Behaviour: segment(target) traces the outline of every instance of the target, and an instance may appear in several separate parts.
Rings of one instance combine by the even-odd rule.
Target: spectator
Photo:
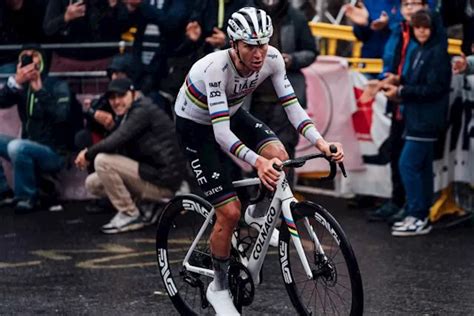
[[[125,0],[129,13],[129,24],[137,28],[133,51],[136,64],[140,69],[140,74],[137,83],[141,88],[144,94],[152,97],[154,101],[162,107],[166,107],[166,113],[172,113],[171,108],[161,96],[166,95],[171,102],[182,80],[177,83],[175,77],[181,77],[181,63],[188,64],[187,59],[194,58],[196,47],[194,41],[190,41],[185,34],[186,27],[191,17],[201,5],[201,1],[196,1],[191,4],[184,0],[165,0],[157,2],[153,0]]]
[[[19,56],[16,74],[8,79],[7,84],[0,91],[0,108],[6,108],[17,105],[22,125],[22,134],[20,139],[5,135],[0,135],[0,156],[10,161],[13,165],[14,183],[14,193],[8,188],[3,169],[0,169],[0,197],[3,202],[11,201],[13,194],[16,202],[15,210],[19,213],[25,213],[34,210],[38,202],[37,171],[51,173],[59,171],[63,167],[65,159],[62,154],[66,153],[68,141],[68,122],[71,100],[71,94],[67,83],[47,76],[48,64],[42,52],[36,47],[30,47],[24,49]]]
[[[205,0],[201,9],[199,17],[196,17],[201,28],[201,32],[200,43],[204,44],[203,50],[205,54],[221,49],[230,47],[226,32],[228,20],[233,13],[244,7],[251,5],[254,1],[250,0],[229,0],[225,1],[213,0]]]
[[[96,99],[92,100],[88,99],[84,100],[85,107],[86,127],[77,134],[75,142],[77,148],[81,148],[88,147],[98,142],[110,134],[116,126],[115,116],[111,106],[106,95],[105,94]],[[133,61],[133,57],[129,54],[115,55],[107,69],[107,75],[111,81],[120,78],[128,78],[132,80],[136,77]],[[141,93],[139,91],[135,91],[136,95],[141,97]]]
[[[128,14],[125,6],[120,0],[49,0],[44,19],[43,26],[45,33],[56,41],[70,43],[97,42],[118,42],[121,37],[121,33],[126,30]],[[70,49],[58,50],[58,53],[62,56],[80,60],[94,60],[107,57],[113,55],[117,50],[104,48],[96,49],[87,48],[89,49]]]
[[[287,0],[256,0],[256,5],[267,12],[271,16],[274,29],[274,34],[271,38],[269,44],[280,50],[284,59],[288,78],[302,107],[306,108],[306,85],[305,78],[300,69],[308,66],[313,63],[317,55],[317,51],[314,38],[311,33],[305,17],[302,12],[292,7]],[[264,122],[274,131],[285,147],[290,158],[294,158],[296,148],[299,138],[298,132],[295,130],[287,118],[283,107],[279,106],[274,106],[280,104],[279,100],[274,90],[270,79],[266,79],[253,93],[250,112],[256,117]],[[294,172],[291,169],[288,178],[292,184]]]
[[[159,201],[164,198],[170,198],[179,187],[183,179],[183,174],[186,168],[179,149],[171,120],[155,105],[151,104],[150,100],[146,98],[141,98],[135,101],[135,93],[132,83],[128,78],[112,80],[108,85],[107,96],[116,116],[121,118],[120,124],[108,137],[96,144],[81,151],[76,159],[76,165],[80,168],[85,168],[90,162],[94,162],[95,172],[86,178],[86,188],[95,195],[108,197],[118,212],[111,221],[102,227],[102,232],[111,234],[140,229],[145,225],[134,199]]]
[[[408,73],[400,78],[399,88],[391,83],[384,86],[386,96],[390,99],[400,98],[403,105],[403,115],[405,119],[405,141],[399,162],[400,172],[407,195],[407,201],[404,221],[394,223],[392,229],[392,236],[411,236],[429,233],[432,228],[428,218],[430,208],[433,201],[433,152],[434,143],[446,125],[446,119],[449,102],[449,97],[451,77],[451,67],[450,58],[446,49],[446,39],[435,36],[442,26],[435,24],[428,11],[420,10],[414,14],[411,20],[414,35],[419,46],[414,52],[409,62],[410,67]]]
[[[397,221],[404,218],[405,190],[400,176],[399,167],[399,159],[404,144],[404,140],[402,136],[405,129],[403,117],[400,110],[400,105],[395,99],[387,103],[387,110],[391,115],[391,126],[388,140],[391,172],[392,190],[391,198],[379,208],[370,213],[368,217],[369,221]],[[397,76],[401,76],[406,75],[409,68],[409,61],[413,52],[419,44],[413,40],[409,24],[411,20],[411,16],[417,11],[424,8],[428,8],[426,0],[401,0],[401,13],[404,20],[398,24],[398,26],[392,30],[390,37],[385,46],[384,53],[384,73],[385,79],[377,84],[377,90],[387,83],[393,83],[393,79]],[[433,23],[437,25],[437,31],[435,35],[441,44],[445,43],[445,50],[447,46],[446,34],[439,15],[433,14]],[[444,37],[444,41],[440,39]]]
[[[463,74],[470,75],[474,74],[474,55],[473,55],[466,57],[465,55],[461,55],[460,57],[455,58],[453,65],[453,73],[456,74]]]
[[[305,16],[307,21],[311,21],[315,19],[316,17],[317,19],[316,14],[321,14],[321,12],[317,12],[315,7],[316,5],[315,1],[309,0],[291,0],[290,3],[291,5],[302,12]]]
[[[43,41],[45,37],[41,27],[46,7],[46,0],[6,0],[0,2],[0,45],[6,45],[32,43],[38,43]],[[12,74],[16,72],[17,59],[19,51],[2,51],[0,55],[0,74]]]
[[[383,48],[390,35],[389,21],[392,21],[392,23],[396,20],[394,15],[395,9],[395,4],[393,0],[386,0],[382,1],[378,0],[367,0],[365,1],[359,1],[356,5],[348,4],[344,6],[345,14],[354,25],[353,30],[357,39],[363,42],[361,57],[364,58],[381,58],[383,55]]]
[[[366,58],[381,58],[384,54],[384,47],[391,34],[391,29],[397,29],[400,22],[404,19],[400,12],[400,0],[365,0],[363,1],[358,1],[356,5],[348,4],[344,6],[345,14],[354,24],[354,33],[358,40],[363,42],[362,52],[361,57]],[[431,9],[435,10],[437,6],[437,0],[428,0],[427,3]]]

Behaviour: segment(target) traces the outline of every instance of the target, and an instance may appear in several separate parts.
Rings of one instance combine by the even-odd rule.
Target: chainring
[[[229,287],[233,296],[234,304],[239,310],[241,306],[249,306],[253,301],[255,292],[255,288],[253,280],[251,275],[249,271],[242,263],[238,262],[231,262],[228,275],[229,277]]]

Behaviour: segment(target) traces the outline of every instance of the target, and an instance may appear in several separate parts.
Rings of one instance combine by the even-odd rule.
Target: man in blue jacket
[[[19,56],[16,74],[8,79],[7,83],[0,91],[0,108],[7,108],[17,105],[19,115],[22,125],[21,139],[6,135],[0,135],[0,157],[12,162],[14,178],[14,194],[16,205],[15,210],[19,213],[25,213],[33,210],[38,202],[37,172],[58,172],[64,164],[63,154],[72,142],[72,133],[68,133],[68,121],[70,110],[70,91],[67,83],[46,76],[48,66],[43,54],[37,47],[29,47],[21,52]],[[13,193],[8,186],[3,169],[0,165],[0,199],[4,204],[12,199]]]
[[[428,216],[433,200],[433,152],[434,143],[446,125],[446,119],[449,102],[449,98],[451,75],[451,67],[450,58],[446,49],[447,44],[446,39],[440,39],[437,35],[440,26],[433,23],[434,19],[427,10],[420,10],[413,15],[411,23],[413,28],[413,32],[419,47],[415,49],[410,59],[408,73],[401,77],[399,86],[388,84],[384,87],[386,96],[390,99],[400,99],[402,105],[402,114],[405,120],[404,143],[399,163],[400,172],[407,195],[406,216],[403,221],[396,222],[392,228],[392,236],[411,236],[429,233],[431,228]]]

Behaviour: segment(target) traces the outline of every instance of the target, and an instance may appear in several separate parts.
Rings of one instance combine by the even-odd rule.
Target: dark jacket
[[[205,42],[205,38],[212,36],[214,27],[219,27],[218,23],[218,19],[219,1],[213,0],[204,0],[203,3],[203,7],[196,11],[200,16],[193,16],[192,19],[196,19],[201,26],[202,32],[200,40],[200,44],[204,44],[204,52],[207,53],[213,52],[214,49],[215,48]],[[253,4],[252,0],[229,0],[224,2],[224,10],[223,25],[219,28],[227,35],[227,31],[228,21],[232,14],[242,8]],[[229,48],[229,40],[227,37],[227,44],[224,48]]]
[[[300,69],[308,66],[313,63],[317,55],[317,51],[314,37],[312,35],[305,17],[302,12],[294,8],[286,0],[280,2],[279,6],[269,13],[272,19],[274,28],[274,35],[270,42],[283,53],[290,55],[292,61],[289,69],[287,69],[287,76],[292,85],[300,103],[304,107],[306,107],[306,87],[305,78]],[[262,92],[267,94],[270,90],[275,97],[275,93],[268,78],[261,87],[253,94],[257,95]],[[256,1],[257,5],[265,10],[265,6]]]
[[[24,1],[22,7],[18,10],[11,10],[5,2],[5,0],[1,0],[0,3],[0,45],[6,45],[32,43],[40,43],[45,41],[45,36],[42,27],[43,20],[46,8],[47,0],[32,0]],[[16,61],[19,51],[1,51],[0,56],[0,65]]]
[[[292,61],[290,67],[287,71],[288,78],[294,89],[300,103],[306,109],[306,85],[305,78],[300,69],[307,67],[315,61],[318,53],[316,47],[315,40],[308,26],[305,16],[299,11],[289,6],[288,12],[281,29],[281,52],[291,55]]]
[[[71,92],[67,82],[46,76],[47,66],[46,64],[41,68],[46,72],[42,74],[42,78],[43,88],[37,92],[33,92],[26,84],[21,90],[7,84],[0,90],[0,108],[7,108],[17,105],[18,112],[22,125],[22,138],[31,140],[50,147],[58,151],[65,151],[72,142],[72,137],[71,133],[67,132],[69,129],[68,122],[71,106]]]
[[[158,90],[160,86],[160,80],[164,78],[167,74],[167,61],[169,57],[187,56],[195,52],[196,48],[196,44],[188,40],[185,35],[185,29],[194,11],[195,6],[200,5],[202,0],[196,0],[191,3],[186,0],[163,0],[161,7],[153,6],[145,1],[142,2],[134,12],[129,14],[128,22],[130,26],[134,26],[137,30],[135,35],[133,52],[136,66],[139,68],[139,76],[138,83],[142,91],[147,93],[153,90]],[[146,33],[147,27],[156,27],[158,35],[154,36]],[[143,63],[145,56],[148,57],[153,56],[147,63]]]
[[[119,0],[113,9],[108,5],[108,0],[84,0],[86,7],[86,13],[84,17],[76,19],[67,23],[64,20],[64,15],[71,0],[49,0],[44,18],[43,27],[45,33],[55,41],[74,43],[91,42],[105,42],[112,41],[117,42],[120,40],[122,32],[126,31],[127,25],[128,13],[124,4]],[[82,59],[95,59],[112,55],[117,52],[117,49],[92,49],[65,49],[59,51],[61,55]]]
[[[167,115],[155,105],[146,97],[135,102],[122,120],[119,127],[110,135],[105,139],[89,148],[86,154],[87,160],[92,161],[98,153],[117,153],[133,159],[139,163],[139,174],[142,179],[161,187],[165,187],[174,190],[178,189],[184,177],[186,165],[178,145],[174,125]]]
[[[444,129],[448,110],[451,75],[451,66],[450,57],[447,52],[447,39],[440,39],[437,34],[444,31],[441,25],[433,25],[432,35],[426,44],[415,49],[410,60],[409,69],[406,76],[402,76],[402,83],[403,87],[400,92],[403,107],[402,113],[405,120],[406,132],[406,137],[427,138],[437,138],[440,132]]]
[[[384,49],[383,64],[384,64],[383,73],[389,72],[392,73],[397,74],[397,70],[401,62],[404,61],[401,75],[406,75],[409,67],[409,62],[411,59],[412,52],[418,47],[418,44],[414,38],[407,21],[403,21],[396,24],[392,28],[390,37],[387,42]],[[434,35],[439,43],[444,44],[447,51],[447,35],[440,16],[437,12],[432,12],[432,19],[437,31]],[[406,29],[410,35],[409,43],[405,51],[403,51],[403,29]]]

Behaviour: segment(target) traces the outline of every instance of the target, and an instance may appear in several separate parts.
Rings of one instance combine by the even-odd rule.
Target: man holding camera
[[[70,109],[70,91],[67,83],[45,76],[48,68],[43,53],[35,46],[24,48],[19,56],[16,74],[8,79],[7,83],[0,91],[0,108],[7,108],[17,105],[19,115],[22,125],[20,138],[0,134],[0,156],[12,163],[14,178],[14,191],[10,189],[5,178],[4,171],[0,164],[0,205],[15,203],[15,212],[20,213],[26,213],[34,210],[38,202],[38,187],[36,182],[38,173],[53,173],[59,171],[64,164],[64,158],[61,154],[67,149],[69,138],[67,123]]]

